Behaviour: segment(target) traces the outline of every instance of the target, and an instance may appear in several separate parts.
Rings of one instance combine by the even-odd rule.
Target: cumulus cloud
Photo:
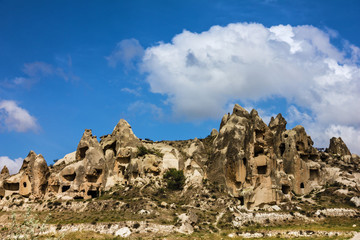
[[[131,38],[133,39],[125,39],[119,42],[116,46],[116,47],[108,57],[106,57],[108,64],[112,67],[116,67],[119,62],[123,64],[128,69],[133,69],[135,68],[134,63],[134,61],[138,60],[142,57],[144,53],[144,49],[143,48],[140,44],[138,40]]]
[[[360,109],[357,105],[360,101],[360,68],[357,63],[359,52],[357,47],[349,44],[342,49],[336,48],[330,41],[333,34],[308,25],[302,26],[279,25],[268,28],[260,24],[237,23],[224,26],[213,26],[207,31],[199,33],[190,32],[185,30],[174,37],[170,43],[162,43],[146,49],[142,61],[141,68],[147,75],[146,79],[153,93],[159,93],[167,96],[175,115],[186,117],[190,120],[210,118],[217,118],[224,113],[229,102],[265,100],[269,98],[279,97],[285,98],[290,105],[289,114],[294,120],[306,122],[313,129],[331,129],[332,124],[343,128],[357,131],[360,124]],[[360,152],[359,140],[351,150]],[[345,135],[345,130],[340,133]],[[319,138],[329,137],[324,135]]]
[[[0,102],[0,129],[6,129],[9,131],[23,132],[30,131],[35,131],[39,129],[39,127],[37,123],[36,118],[30,115],[28,111],[18,106],[16,102],[11,100],[3,100],[1,101]]]
[[[17,158],[13,160],[6,156],[0,156],[0,171],[2,170],[4,166],[8,166],[6,167],[9,169],[9,173],[12,174],[18,173],[22,165],[23,161],[23,159],[21,158]]]

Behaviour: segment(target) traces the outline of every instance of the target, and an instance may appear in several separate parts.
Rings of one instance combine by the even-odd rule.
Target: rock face
[[[337,137],[334,137],[330,139],[330,144],[328,150],[329,153],[334,154],[345,156],[346,155],[351,155],[350,151],[349,150],[343,141],[340,137],[336,138]]]
[[[37,155],[32,150],[24,160],[21,168],[18,173],[9,177],[4,179],[2,183],[2,186],[4,193],[3,197],[9,196],[15,194],[19,194],[25,197],[41,198],[45,195],[48,184],[48,178],[50,173],[46,162],[41,154]]]
[[[341,138],[332,138],[327,152],[319,151],[312,146],[313,142],[302,126],[297,126],[290,130],[286,129],[286,120],[279,114],[266,125],[255,110],[249,112],[236,104],[231,114],[225,114],[221,121],[219,131],[213,129],[207,138],[182,141],[170,141],[154,142],[137,138],[126,120],[120,120],[111,134],[100,137],[100,143],[91,130],[86,129],[78,144],[76,151],[68,154],[49,168],[42,156],[31,151],[24,161],[19,173],[10,176],[6,167],[2,170],[0,176],[0,199],[17,195],[30,198],[41,198],[86,199],[98,197],[102,192],[110,189],[116,185],[133,186],[144,186],[152,183],[158,188],[162,187],[162,175],[170,168],[181,169],[186,177],[185,191],[191,186],[201,187],[205,179],[224,190],[237,199],[248,209],[265,204],[278,204],[284,201],[290,201],[293,194],[304,195],[326,184],[335,182],[333,175],[329,172],[338,173],[338,165],[359,170],[360,157],[356,155],[352,155]],[[359,188],[356,181],[351,183],[353,188]]]

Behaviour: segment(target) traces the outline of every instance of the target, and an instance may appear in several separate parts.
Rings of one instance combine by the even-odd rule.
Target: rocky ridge
[[[81,212],[102,211],[121,211],[125,215],[130,213],[145,219],[158,217],[163,214],[175,214],[177,219],[172,225],[164,228],[169,232],[174,231],[189,233],[201,228],[200,221],[205,226],[211,226],[210,231],[217,231],[220,225],[229,224],[236,228],[255,223],[266,224],[273,222],[302,221],[313,221],[312,218],[340,217],[342,216],[359,217],[360,195],[360,156],[351,153],[341,138],[331,138],[327,149],[317,149],[313,147],[313,142],[301,125],[286,130],[286,120],[279,113],[267,126],[259,116],[256,110],[248,111],[236,104],[231,114],[225,114],[221,121],[219,131],[213,129],[207,138],[178,141],[165,141],[155,142],[137,138],[128,123],[122,118],[111,133],[98,139],[89,128],[85,130],[75,152],[69,153],[52,166],[48,166],[42,155],[31,151],[24,160],[21,169],[17,174],[11,175],[6,167],[0,172],[0,207],[1,211],[25,210],[29,207],[37,211],[52,210]],[[163,176],[170,168],[182,171],[186,179],[183,189],[171,195],[164,191],[166,184]],[[356,208],[349,210],[324,209],[325,204],[344,204]],[[208,218],[201,214],[208,211],[212,216]],[[111,228],[114,234],[121,228]],[[128,225],[131,231],[138,231]],[[138,203],[132,206],[132,200]],[[261,214],[254,213],[262,210]]]
[[[32,150],[24,161],[19,173],[10,176],[6,166],[0,173],[0,197],[3,203],[13,196],[20,195],[29,199],[50,198],[84,199],[95,198],[116,185],[144,185],[154,179],[160,180],[168,168],[182,169],[187,179],[187,185],[202,185],[204,180],[220,185],[232,196],[240,200],[248,209],[265,204],[277,204],[284,201],[291,201],[291,195],[305,195],[326,185],[338,181],[359,190],[359,170],[360,158],[357,154],[352,155],[341,138],[331,138],[329,147],[324,151],[320,151],[313,147],[313,142],[302,126],[297,126],[290,130],[286,130],[286,121],[280,113],[266,125],[255,110],[248,112],[236,103],[232,114],[226,114],[222,119],[219,131],[213,130],[207,139],[197,139],[182,141],[169,141],[155,142],[138,139],[134,134],[129,124],[123,119],[116,125],[112,133],[101,137],[99,142],[90,129],[86,129],[77,147],[76,152],[68,154],[49,167],[41,154],[37,155]],[[141,155],[139,151],[140,147],[153,150]],[[347,175],[343,170],[348,170],[348,174],[354,176],[341,180],[340,175]]]

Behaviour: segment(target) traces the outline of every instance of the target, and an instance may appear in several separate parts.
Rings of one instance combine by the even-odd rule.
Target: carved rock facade
[[[86,199],[98,197],[102,192],[110,189],[116,185],[130,185],[143,186],[147,184],[156,184],[161,187],[162,176],[168,168],[182,169],[187,179],[186,186],[194,185],[201,187],[205,179],[214,184],[223,186],[226,191],[234,197],[239,199],[243,205],[250,208],[264,204],[276,204],[283,201],[291,201],[292,194],[303,195],[319,188],[332,179],[327,176],[331,164],[340,163],[345,166],[359,169],[360,158],[356,154],[352,155],[341,138],[331,138],[329,148],[325,151],[319,151],[312,146],[313,142],[302,126],[297,126],[290,130],[286,129],[286,121],[280,113],[266,125],[255,110],[248,112],[239,105],[235,105],[232,114],[226,114],[222,119],[219,131],[213,130],[207,138],[182,141],[167,141],[155,142],[138,139],[134,134],[129,124],[124,120],[120,120],[111,134],[101,137],[99,142],[90,129],[85,130],[75,152],[67,154],[64,158],[57,161],[54,166],[48,167],[43,157],[31,151],[24,161],[19,173],[10,176],[6,167],[0,173],[0,197],[3,201],[17,195],[31,199],[44,198],[77,199]]]

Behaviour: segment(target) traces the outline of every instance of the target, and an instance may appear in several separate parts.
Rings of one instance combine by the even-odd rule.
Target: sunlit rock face
[[[133,132],[129,123],[121,119],[111,134],[100,137],[100,143],[89,128],[85,130],[75,151],[66,155],[52,166],[48,167],[43,157],[31,151],[25,159],[19,173],[10,176],[6,167],[0,172],[0,202],[18,195],[31,199],[86,199],[95,198],[116,185],[139,187],[152,184],[154,188],[164,187],[163,175],[170,168],[182,170],[186,178],[184,192],[192,186],[201,188],[204,182],[210,182],[240,201],[247,209],[266,204],[277,204],[284,201],[291,201],[292,195],[303,195],[335,181],[342,166],[346,169],[359,169],[360,158],[356,154],[352,155],[341,138],[331,138],[329,148],[325,151],[319,151],[312,146],[313,142],[301,125],[289,130],[286,129],[286,120],[279,114],[266,125],[255,110],[248,111],[236,104],[231,114],[225,114],[221,121],[219,131],[213,129],[207,138],[178,141],[166,141],[156,142],[138,139]]]

